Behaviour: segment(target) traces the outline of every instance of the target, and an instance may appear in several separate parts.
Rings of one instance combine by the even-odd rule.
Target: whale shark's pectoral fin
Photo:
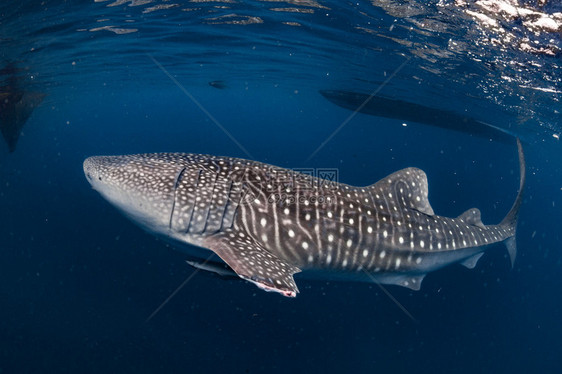
[[[201,270],[209,272],[217,275],[224,278],[239,279],[238,275],[232,270],[229,266],[222,262],[214,262],[202,260],[186,260],[186,263],[195,268]]]
[[[214,252],[234,270],[238,276],[255,284],[260,288],[269,291],[279,292],[285,296],[291,297],[295,297],[299,291],[293,278],[293,274],[300,272],[300,269],[285,262],[265,249],[250,236],[241,231],[233,230],[227,230],[207,238],[203,241],[204,246],[208,248]]]

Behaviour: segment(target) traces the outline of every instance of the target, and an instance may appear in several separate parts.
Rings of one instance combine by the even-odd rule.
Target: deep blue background
[[[562,160],[558,141],[538,138],[526,143],[528,182],[517,233],[518,257],[512,270],[503,244],[491,248],[473,271],[455,265],[427,276],[420,292],[391,286],[387,288],[415,318],[413,322],[374,284],[296,280],[301,292],[295,300],[264,292],[249,283],[221,279],[200,272],[149,322],[147,317],[193,272],[182,255],[132,224],[90,188],[82,173],[82,160],[91,155],[165,151],[178,151],[247,157],[143,52],[129,66],[115,66],[104,56],[105,69],[93,70],[54,64],[42,88],[49,95],[27,123],[15,153],[9,155],[4,144],[0,144],[0,372],[189,372],[276,373],[299,372],[458,372],[557,372],[562,364],[562,325],[560,229],[562,198]],[[273,59],[255,62],[247,77],[225,67],[231,60],[224,56],[209,56],[215,67],[192,66],[193,74],[182,64],[173,65],[169,56],[155,56],[178,80],[256,159],[283,167],[337,167],[341,183],[368,185],[401,168],[414,165],[426,171],[430,185],[430,201],[437,214],[454,217],[472,206],[480,208],[485,224],[498,223],[509,210],[518,189],[517,147],[440,129],[358,114],[312,159],[304,161],[351,113],[324,100],[317,90],[342,87],[346,66],[331,60],[328,46],[325,55],[312,55],[321,68],[295,72]],[[90,43],[116,43],[114,49],[128,44],[127,39],[109,39],[92,34]],[[343,78],[314,81],[324,68]],[[206,82],[222,78],[229,87],[220,91]],[[384,69],[375,69],[367,80],[382,82]],[[402,78],[415,73],[416,60],[404,69]],[[491,102],[487,120],[493,121],[497,109]],[[450,106],[458,105],[463,96],[450,97]],[[81,46],[65,46],[69,56]]]

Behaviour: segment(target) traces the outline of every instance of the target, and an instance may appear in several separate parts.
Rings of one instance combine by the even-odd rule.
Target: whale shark
[[[357,187],[260,162],[229,157],[180,153],[160,153],[114,156],[95,156],[87,158],[83,165],[85,176],[93,188],[141,227],[178,245],[189,257],[188,263],[198,268],[224,274],[231,274],[255,284],[262,289],[294,298],[299,291],[293,275],[300,272],[315,278],[365,281],[374,280],[383,284],[399,285],[418,291],[426,274],[457,262],[473,269],[482,255],[496,242],[505,242],[512,264],[516,256],[515,234],[525,181],[525,161],[521,142],[517,140],[520,170],[519,192],[509,212],[499,224],[484,226],[479,209],[472,208],[454,218],[436,215],[429,202],[427,176],[421,169],[410,167],[398,171],[369,186]]]
[[[8,145],[8,149],[10,153],[15,151],[18,140],[25,124],[33,112],[41,103],[46,95],[41,92],[28,91],[23,83],[23,79],[17,75],[24,69],[17,69],[13,63],[9,63],[0,70],[0,132]]]

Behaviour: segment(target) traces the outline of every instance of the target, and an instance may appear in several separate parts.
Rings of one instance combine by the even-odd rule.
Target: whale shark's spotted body
[[[349,279],[375,279],[380,282],[419,289],[423,278],[427,273],[453,263],[461,263],[472,269],[489,244],[506,241],[511,259],[515,259],[515,238],[516,224],[525,177],[522,148],[518,140],[521,175],[520,190],[512,209],[499,225],[483,225],[478,208],[470,209],[455,219],[435,215],[428,201],[428,185],[425,173],[421,169],[409,168],[398,171],[370,186],[356,187],[312,177],[293,171],[257,162],[233,158],[191,154],[170,153],[90,157],[84,161],[84,171],[92,186],[108,200],[149,231],[169,237],[175,241],[209,249],[217,255],[240,277],[256,284],[266,290],[279,292],[287,296],[295,296],[298,291],[292,275],[301,271],[317,272],[321,276]],[[203,261],[209,256],[188,247],[194,260],[189,264],[206,269],[212,268],[214,262]]]

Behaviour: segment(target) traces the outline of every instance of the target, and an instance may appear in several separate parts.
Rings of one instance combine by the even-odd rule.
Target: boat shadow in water
[[[319,93],[325,98],[331,102],[343,108],[365,114],[434,126],[498,141],[507,142],[513,142],[514,136],[507,130],[452,111],[433,108],[401,100],[393,99],[382,96],[372,95],[356,92],[341,90],[320,90]]]

